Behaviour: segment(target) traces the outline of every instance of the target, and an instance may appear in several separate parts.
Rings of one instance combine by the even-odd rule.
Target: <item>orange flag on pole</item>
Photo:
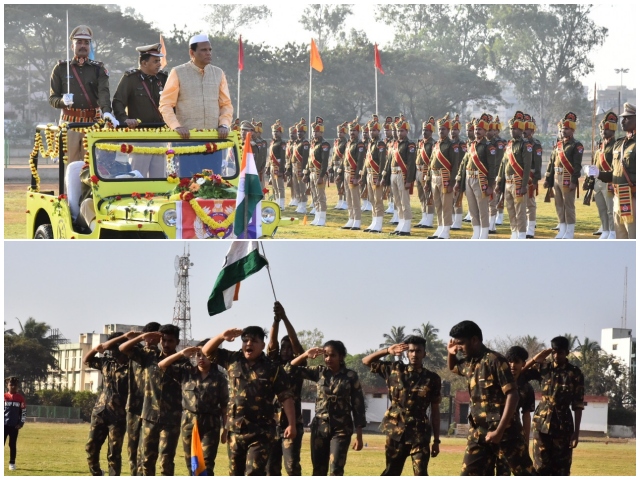
[[[323,72],[323,63],[319,52],[314,40],[312,38],[311,43],[310,66],[314,69],[319,72]]]
[[[380,73],[384,75],[384,71],[382,67],[380,54],[377,43],[375,44],[374,45],[374,58],[375,66],[380,72]]]
[[[167,54],[164,41],[162,35],[160,35],[160,38],[161,50],[164,55],[161,59],[161,69],[164,69],[167,65]]]

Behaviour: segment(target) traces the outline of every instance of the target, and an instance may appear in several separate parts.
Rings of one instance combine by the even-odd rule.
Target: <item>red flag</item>
[[[384,71],[382,67],[380,54],[377,43],[375,44],[374,45],[374,60],[375,68],[377,68],[380,72],[380,73],[384,75]]]
[[[239,39],[238,58],[238,70],[241,71],[244,69],[244,50],[242,41],[242,37],[240,35]]]
[[[161,69],[164,69],[167,65],[167,53],[162,35],[160,35],[161,50],[164,55],[161,59]]]
[[[319,72],[323,72],[323,63],[315,41],[312,38],[311,42],[310,65],[312,68]]]

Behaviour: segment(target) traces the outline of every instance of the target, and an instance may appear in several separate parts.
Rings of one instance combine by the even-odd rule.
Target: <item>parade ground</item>
[[[294,222],[285,221],[278,229],[275,238],[282,239],[388,239],[395,226],[388,223],[391,219],[391,215],[384,215],[383,234],[372,234],[364,232],[371,222],[371,212],[362,212],[362,230],[356,231],[338,229],[348,221],[348,212],[344,210],[334,210],[337,200],[336,186],[332,184],[327,190],[327,224],[324,228],[304,224],[304,215],[294,212],[295,207],[287,207],[281,218],[288,219],[295,218]],[[26,235],[26,193],[29,185],[25,183],[5,183],[5,209],[4,213],[5,225],[4,237],[8,239],[24,239]],[[581,190],[580,198],[575,201],[577,218],[575,239],[599,239],[591,233],[597,231],[600,223],[595,202],[590,206],[583,205],[583,194]],[[544,203],[545,191],[541,181],[538,198],[537,223],[535,239],[553,239],[557,232],[550,230],[558,224],[554,203]],[[503,226],[497,226],[497,234],[490,235],[489,239],[507,239],[511,236],[506,208]],[[451,231],[451,239],[469,239],[473,233],[470,223],[463,222],[463,228],[458,231]],[[418,224],[421,218],[419,199],[415,190],[411,200],[413,215],[413,224]],[[434,219],[434,228],[430,229],[412,228],[411,237],[424,239],[434,234],[437,223]],[[41,184],[41,191],[53,190],[58,194],[58,184]],[[311,223],[314,216],[307,213],[307,222]],[[466,197],[463,203],[464,212],[467,213]],[[289,189],[287,190],[287,204],[290,200]]]
[[[8,446],[5,446],[4,472],[6,476],[58,476],[89,475],[84,448],[89,430],[89,424],[67,424],[27,423],[20,432],[19,443],[19,454],[16,471],[8,471]],[[580,443],[573,456],[572,474],[576,476],[630,476],[636,474],[636,440],[624,440],[586,437],[580,439]],[[363,436],[365,446],[361,452],[349,451],[344,475],[353,476],[377,476],[383,471],[385,462],[384,445],[385,439],[384,435],[367,434]],[[466,440],[462,438],[448,438],[443,436],[439,456],[430,460],[429,474],[433,476],[448,476],[459,475]],[[303,475],[310,475],[312,469],[309,448],[309,435],[307,431],[302,444],[301,460]],[[220,445],[214,474],[224,476],[228,475],[228,461],[226,445]],[[175,460],[175,474],[181,476],[188,475],[180,442]],[[123,448],[123,460],[122,475],[129,475],[125,441]],[[108,470],[106,456],[107,446],[106,442],[101,451],[101,465],[103,470]],[[409,458],[402,475],[413,475]]]

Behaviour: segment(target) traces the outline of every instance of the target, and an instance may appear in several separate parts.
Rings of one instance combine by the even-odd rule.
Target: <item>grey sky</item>
[[[581,80],[592,92],[594,81],[601,88],[620,85],[620,75],[613,71],[617,68],[630,68],[629,72],[624,75],[623,82],[631,89],[636,88],[637,63],[635,55],[629,53],[638,42],[637,29],[629,27],[629,23],[622,20],[637,18],[635,2],[623,1],[593,5],[591,17],[596,23],[609,29],[609,34],[604,46],[591,52],[590,57],[594,63],[595,71]],[[247,40],[253,43],[264,43],[277,46],[284,46],[288,41],[309,42],[311,35],[298,22],[308,2],[286,2],[265,2],[273,12],[272,18],[260,24],[253,24],[240,29],[239,33]],[[196,2],[189,8],[167,5],[157,8],[155,4],[143,6],[138,2],[116,2],[122,9],[131,6],[147,20],[153,23],[165,34],[170,34],[174,24],[181,28],[186,24],[190,30],[207,31],[205,6]],[[348,19],[347,27],[365,31],[370,40],[384,47],[393,40],[393,29],[375,21],[375,11],[383,5],[354,2],[354,15]]]
[[[350,353],[359,353],[378,346],[392,326],[407,326],[407,332],[430,320],[445,341],[451,325],[468,318],[479,323],[487,339],[497,336],[531,334],[547,342],[555,335],[567,333],[600,341],[600,329],[621,326],[624,267],[629,266],[627,327],[636,330],[636,242],[565,242],[543,241],[530,242],[320,241],[273,241],[264,243],[277,294],[297,330],[320,329],[327,339],[343,339]],[[152,321],[171,323],[176,293],[173,282],[175,255],[182,254],[185,242],[154,241],[140,242],[44,242],[4,241],[4,317],[8,328],[20,329],[16,317],[24,321],[29,315],[56,328],[73,343],[81,332],[101,331],[107,323],[143,324]],[[190,281],[193,337],[199,339],[216,334],[227,328],[255,324],[265,327],[271,326],[273,297],[265,269],[242,284],[239,301],[228,312],[209,318],[205,305],[228,249],[229,242],[189,242],[193,264]]]

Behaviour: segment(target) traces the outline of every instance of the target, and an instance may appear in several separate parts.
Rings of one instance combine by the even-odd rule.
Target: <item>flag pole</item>
[[[268,259],[267,262],[266,267],[267,269],[271,286],[274,297],[274,300],[277,301],[277,297],[276,296],[274,287],[270,271],[270,265],[268,261]],[[262,249],[264,258],[267,259],[266,255],[266,253],[264,249],[263,242],[259,242],[260,245]]]
[[[240,91],[241,75],[241,71],[242,70],[238,69],[238,79],[237,98],[237,105],[236,112],[237,110],[236,117],[239,118],[240,116]]]
[[[66,38],[67,50],[66,48],[67,54],[67,60],[66,64],[67,68],[67,85],[68,89],[67,93],[70,94],[70,73],[69,69],[70,69],[69,40],[69,28],[68,9],[66,12]]]
[[[309,92],[309,106],[308,119],[309,123],[308,124],[308,128],[310,128],[311,124],[311,115],[312,95],[312,73],[313,69],[310,65],[310,71]]]
[[[377,116],[379,114],[378,105],[378,70],[374,62],[375,82],[375,98],[376,108],[376,112]]]

